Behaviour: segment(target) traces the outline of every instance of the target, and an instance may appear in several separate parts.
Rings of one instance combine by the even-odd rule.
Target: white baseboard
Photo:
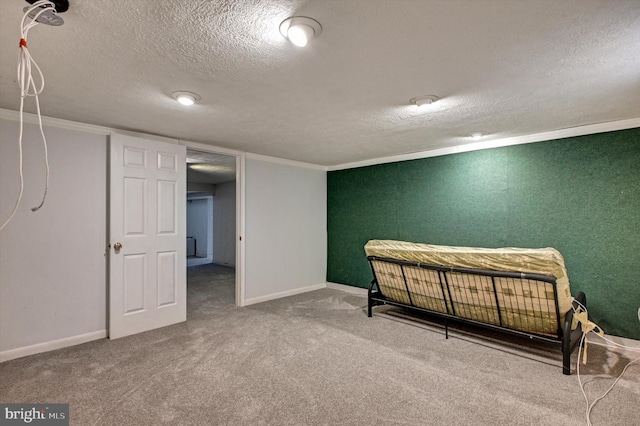
[[[369,289],[358,287],[342,284],[330,282],[328,282],[326,287],[342,291],[360,295],[367,295]]]
[[[245,299],[244,306],[260,303],[281,298],[295,295],[325,288],[328,286],[325,282],[320,284],[289,290],[282,292],[270,294],[268,295]]]
[[[107,336],[107,329],[93,332],[44,343],[37,344],[20,348],[13,349],[0,352],[0,363],[14,359],[50,351],[76,345],[108,337]]]

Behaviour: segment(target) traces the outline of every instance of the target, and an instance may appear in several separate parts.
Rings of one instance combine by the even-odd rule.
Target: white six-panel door
[[[110,140],[110,246],[109,337],[113,339],[181,322],[186,319],[186,148],[180,145],[154,141],[124,135],[112,134]]]

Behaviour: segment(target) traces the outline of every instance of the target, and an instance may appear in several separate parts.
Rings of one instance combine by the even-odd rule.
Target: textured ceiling
[[[236,157],[216,154],[208,152],[203,152],[191,149],[187,149],[187,182],[196,183],[217,184],[236,181]]]
[[[331,165],[471,143],[466,136],[474,131],[489,133],[489,139],[524,135],[589,124],[640,117],[640,1],[636,0],[323,0],[319,1],[249,0],[70,0],[69,11],[61,15],[66,23],[60,27],[38,26],[29,32],[29,49],[45,74],[46,86],[41,101],[43,114],[81,122],[160,135],[322,165]],[[0,5],[0,108],[19,109],[19,92],[15,82],[20,20],[25,0],[1,0]],[[292,15],[311,16],[323,25],[322,35],[303,49],[291,45],[278,33],[279,22]],[[194,91],[203,99],[189,110],[171,99],[171,91]],[[431,108],[409,106],[409,98],[432,94],[443,99]]]

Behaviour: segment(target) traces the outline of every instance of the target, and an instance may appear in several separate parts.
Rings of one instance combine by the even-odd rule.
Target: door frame
[[[235,288],[235,305],[239,307],[245,306],[245,237],[244,233],[245,225],[245,152],[199,143],[181,140],[177,143],[187,148],[209,153],[236,157],[236,235],[235,239],[236,243]]]

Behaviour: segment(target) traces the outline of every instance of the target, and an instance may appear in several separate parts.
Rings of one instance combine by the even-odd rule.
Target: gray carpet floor
[[[394,311],[380,312],[370,319],[366,315],[366,297],[334,289],[326,289],[242,308],[234,307],[233,269],[217,266],[199,266],[188,269],[188,322],[112,341],[105,339],[0,364],[0,402],[69,403],[72,425],[569,425],[585,425],[585,404],[576,375],[563,376],[558,350],[539,350],[493,342],[490,336],[479,340],[461,330],[446,340],[442,329],[405,321]],[[640,365],[633,365],[611,393],[592,410],[593,425],[632,425],[640,423]],[[587,393],[592,400],[606,390],[629,360],[623,355],[592,345],[589,349],[589,364],[581,368]]]

